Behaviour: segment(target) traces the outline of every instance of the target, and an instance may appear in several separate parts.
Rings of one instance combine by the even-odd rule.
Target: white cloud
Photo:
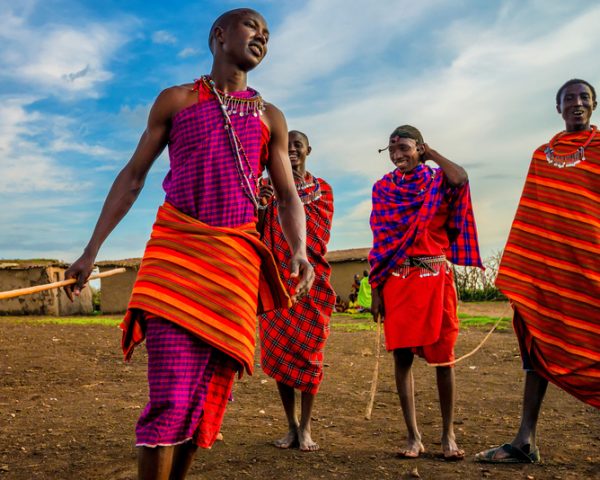
[[[30,113],[25,109],[36,99],[32,97],[17,97],[13,98],[3,98],[0,104],[0,172],[0,191],[3,195],[20,193],[47,192],[60,192],[78,188],[70,183],[72,173],[68,167],[59,166],[54,158],[48,155],[43,145],[39,144],[31,134],[39,130],[49,123],[49,119],[37,112]]]
[[[385,49],[394,38],[400,34],[414,29],[419,18],[440,2],[440,0],[424,0],[417,2],[409,0],[380,0],[376,2],[358,2],[353,5],[345,0],[309,0],[303,8],[294,8],[294,13],[288,16],[272,33],[269,43],[269,52],[264,65],[253,77],[257,85],[262,85],[272,99],[277,100],[289,95],[289,86],[293,85],[294,93],[298,94],[312,81],[326,77],[362,57],[376,55]]]
[[[173,45],[177,43],[177,40],[175,36],[169,32],[164,30],[160,30],[152,33],[152,41],[157,44]]]
[[[28,11],[18,13],[13,10],[5,8],[2,12],[0,23],[0,39],[4,45],[0,52],[0,78],[24,83],[34,87],[37,93],[74,96],[97,97],[99,85],[112,78],[112,73],[108,70],[107,65],[116,51],[127,42],[126,32],[129,27],[129,21],[117,21],[103,24],[92,22],[88,22],[75,26],[64,24],[47,24],[40,26],[35,26],[29,22]]]
[[[486,254],[503,246],[520,193],[532,150],[564,126],[554,107],[554,95],[557,88],[571,77],[581,77],[597,85],[600,78],[595,63],[589,60],[596,57],[595,47],[600,41],[600,7],[594,6],[574,11],[548,12],[539,3],[509,3],[494,22],[482,21],[479,25],[471,18],[437,29],[432,37],[422,38],[430,55],[442,62],[412,65],[399,56],[396,64],[381,68],[377,56],[361,72],[344,70],[343,66],[373,49],[372,43],[398,42],[410,17],[419,32],[428,22],[418,16],[433,4],[420,4],[420,10],[414,11],[396,28],[382,28],[405,14],[401,8],[376,12],[379,22],[373,22],[369,11],[341,7],[338,2],[312,2],[302,11],[294,13],[273,35],[271,53],[275,56],[256,77],[269,100],[272,90],[280,108],[294,112],[286,116],[291,127],[301,129],[309,135],[324,178],[333,179],[339,170],[361,177],[370,184],[391,169],[387,154],[377,155],[377,148],[386,144],[389,132],[398,124],[409,123],[420,128],[431,145],[445,155],[463,165],[470,165],[470,174],[482,248]],[[332,238],[332,248],[341,248],[352,238],[370,238],[367,233],[357,234],[357,228],[368,226],[368,213],[361,202],[361,207],[339,212]],[[532,14],[544,29],[530,29]]]
[[[198,49],[190,47],[188,47],[183,49],[176,55],[180,58],[188,58],[193,56],[197,56],[200,53]]]

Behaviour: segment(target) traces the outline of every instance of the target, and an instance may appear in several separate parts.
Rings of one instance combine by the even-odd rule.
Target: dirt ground
[[[209,451],[200,451],[188,479],[205,479],[380,479],[422,478],[427,479],[600,479],[600,413],[552,386],[548,390],[538,429],[543,465],[485,466],[472,462],[473,453],[509,439],[517,428],[522,387],[522,374],[516,341],[511,330],[495,332],[481,351],[456,367],[458,393],[456,415],[457,439],[469,456],[463,463],[445,463],[440,457],[440,421],[434,370],[418,360],[415,366],[418,418],[427,452],[418,460],[400,460],[393,455],[403,444],[404,429],[392,374],[392,356],[383,353],[376,402],[371,421],[363,419],[375,362],[375,331],[348,332],[337,326],[332,332],[326,351],[325,379],[318,397],[313,420],[314,437],[324,448],[316,453],[276,450],[270,442],[285,432],[284,418],[273,381],[260,371],[237,382],[222,430],[225,438]],[[0,479],[28,480],[33,479],[135,479],[134,425],[147,397],[145,375],[146,357],[144,348],[138,348],[130,364],[124,364],[119,350],[120,334],[117,328],[91,325],[37,325],[0,317]],[[470,327],[462,331],[457,344],[457,355],[471,351],[483,337],[486,329]],[[501,315],[505,306],[465,305],[463,313]],[[334,324],[363,321],[337,316]]]

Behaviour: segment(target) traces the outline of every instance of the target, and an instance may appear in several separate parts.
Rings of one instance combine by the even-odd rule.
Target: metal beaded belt
[[[397,267],[392,273],[392,275],[405,278],[409,275],[411,267],[415,267],[420,269],[420,277],[434,276],[438,276],[444,265],[447,265],[447,261],[445,255],[440,255],[438,256],[429,256],[407,257],[402,264]]]

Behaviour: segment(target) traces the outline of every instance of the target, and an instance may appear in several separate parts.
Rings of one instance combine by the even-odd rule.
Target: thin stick
[[[509,318],[509,317],[503,314],[496,322],[477,347],[470,352],[451,362],[438,363],[430,364],[426,364],[431,367],[441,367],[450,366],[460,362],[476,353],[484,344],[491,335],[502,321]]]
[[[73,284],[78,281],[74,278],[70,279],[36,286],[18,289],[2,292],[0,292],[0,299],[7,299],[19,296],[37,293],[42,291],[54,289]],[[91,275],[87,281],[106,277],[126,272],[126,269],[121,267],[103,272],[98,274]]]
[[[374,403],[377,388],[380,357],[381,343],[381,316],[378,312],[377,317],[377,329],[376,358],[372,381],[371,383],[370,398],[366,408],[365,415],[365,419],[370,420]]]

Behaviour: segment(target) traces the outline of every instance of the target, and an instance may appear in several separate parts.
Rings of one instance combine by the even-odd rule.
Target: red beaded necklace
[[[567,132],[565,131],[560,132],[553,137],[544,151],[548,163],[558,168],[572,167],[585,160],[585,149],[590,144],[596,133],[597,129],[596,125],[592,125],[590,133],[588,138],[584,144],[568,152],[561,154],[554,153],[554,147],[557,140]]]

